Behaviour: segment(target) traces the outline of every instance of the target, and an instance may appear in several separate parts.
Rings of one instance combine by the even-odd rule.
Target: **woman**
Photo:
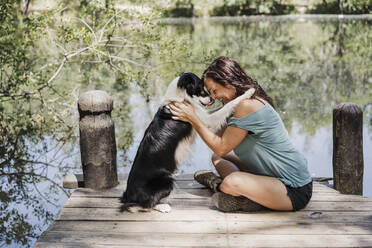
[[[289,139],[288,134],[278,113],[274,110],[273,101],[256,82],[248,76],[237,62],[228,57],[223,56],[214,60],[204,72],[201,78],[213,99],[218,99],[224,103],[229,102],[249,89],[253,87],[257,90],[252,98],[241,101],[236,108],[234,115],[229,119],[227,127],[221,135],[214,134],[197,117],[192,106],[188,102],[170,104],[173,119],[188,122],[193,126],[203,140],[213,150],[212,162],[221,178],[208,171],[199,171],[194,174],[196,180],[216,191],[212,199],[217,208],[223,211],[234,211],[238,210],[253,211],[265,208],[276,210],[291,210],[296,211],[305,207],[311,198],[312,192],[312,181],[307,168],[307,162],[303,155],[295,148]]]

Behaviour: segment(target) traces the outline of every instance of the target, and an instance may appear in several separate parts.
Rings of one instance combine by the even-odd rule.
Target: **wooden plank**
[[[119,189],[113,189],[105,191],[96,191],[83,189],[83,190],[79,189],[72,193],[70,197],[91,197],[112,198],[119,198],[123,195],[123,190]],[[205,188],[195,188],[193,189],[177,189],[173,190],[173,194],[175,192],[188,192],[188,193],[197,195],[197,193],[194,193],[199,191],[200,195],[200,196],[207,197],[212,195],[212,192]],[[336,192],[316,191],[314,189],[313,193],[313,197],[316,194],[327,194],[328,198],[331,195],[337,195],[335,194],[342,195]],[[355,198],[354,200],[359,197],[363,200],[372,201],[372,198],[368,198],[359,196],[354,196]],[[184,198],[186,197],[181,197]]]
[[[325,247],[370,247],[372,243],[372,235],[272,235],[236,234],[225,235],[213,234],[187,234],[151,233],[102,233],[98,235],[94,232],[69,232],[48,232],[48,235],[42,237],[40,242],[58,243],[82,241],[85,246],[93,245],[105,245],[109,246],[114,245],[136,245],[140,244],[148,247],[159,246],[188,247],[196,246],[209,247]]]
[[[193,174],[175,174],[174,176],[176,180],[193,180],[194,178]],[[331,181],[334,179],[331,177],[313,177],[313,181],[318,183],[319,182],[326,182]]]
[[[99,197],[106,198],[117,197],[121,197],[126,187],[125,182],[121,181],[117,187],[111,189],[98,191],[86,188],[79,188],[72,193],[71,197]],[[206,196],[211,193],[207,193],[209,190],[203,186],[194,181],[182,181],[176,185],[174,191],[177,192],[181,192],[181,191],[193,193],[198,192],[202,193],[202,196]],[[331,193],[341,195],[339,192],[326,186],[319,183],[314,183],[314,187],[313,192],[314,194],[319,193]],[[207,191],[201,191],[205,189]]]
[[[175,199],[204,199],[208,198],[208,199],[212,196],[213,192],[210,190],[205,188],[203,189],[179,189],[173,190],[170,196],[170,198]]]
[[[71,231],[80,232],[92,232],[103,233],[107,232],[120,233],[191,233],[207,233],[222,234],[227,232],[227,224],[223,221],[210,221],[206,222],[194,221],[180,221],[176,220],[168,221],[155,221],[127,221],[123,222],[115,221],[96,221],[93,226],[92,223],[85,221],[57,221],[56,224],[48,231],[61,232]]]
[[[190,188],[194,188],[192,189],[199,188],[204,188],[206,187],[193,180],[186,180],[182,181],[177,181],[176,184],[175,188],[183,189]],[[323,192],[340,193],[336,190],[331,188],[326,186],[326,185],[316,182],[314,182],[313,185],[313,191],[316,192]]]
[[[65,208],[120,208],[121,204],[117,198],[95,198],[91,197],[87,198],[75,198],[77,197],[68,199],[65,205]],[[193,208],[204,209],[213,206],[210,198],[202,198],[198,199],[169,199],[170,205],[175,209],[186,208],[188,209]]]
[[[229,247],[371,247],[372,241],[372,235],[347,235],[349,234],[341,235],[250,235],[244,234],[246,235],[229,235]]]
[[[86,245],[85,243],[83,246],[81,242],[66,242],[57,244],[53,242],[38,242],[35,247],[40,248],[73,248],[82,247],[87,248],[85,247],[94,248],[105,248],[109,247],[105,244],[103,245],[97,244],[92,244]],[[140,244],[133,245],[117,244],[110,244],[109,248],[137,248],[150,247],[148,246],[143,246]],[[158,246],[154,246],[153,244],[152,248],[174,248],[174,246],[162,246],[164,245]],[[190,246],[190,248],[196,248],[201,246]],[[125,243],[124,240],[123,243]]]
[[[177,174],[174,176],[177,181],[188,180],[194,180],[194,178],[193,174]]]
[[[89,208],[65,208],[61,210],[59,215],[58,220],[81,220],[88,221],[86,220],[101,221],[168,221],[172,221],[176,220],[181,221],[216,221],[225,219],[225,214],[219,211],[210,211],[210,209],[204,210],[182,210],[172,211],[166,214],[155,211],[148,212],[134,213],[130,213],[126,212],[120,213],[117,209]]]
[[[282,222],[303,223],[307,224],[308,223],[368,223],[372,222],[372,212],[336,212],[314,211],[299,211],[297,212],[271,212],[243,213],[239,214],[233,213],[226,213],[226,219],[230,221],[263,221],[267,222],[269,226],[274,222]]]
[[[123,222],[117,221],[96,221],[93,226],[91,222],[83,221],[57,221],[48,231],[61,232],[69,231],[82,232],[96,232],[98,236],[101,232],[128,233],[146,232],[151,233],[212,233],[219,234],[223,233],[236,234],[254,234],[271,235],[269,234],[282,235],[290,234],[297,235],[340,235],[345,234],[352,235],[372,235],[372,223],[343,223],[342,225],[333,223],[281,223],[277,222],[268,224],[267,222],[231,221],[210,221],[206,222],[194,221],[127,221]]]
[[[312,202],[317,201],[347,202],[356,202],[365,201],[372,202],[372,198],[365,197],[354,195],[347,195],[341,194],[337,192],[336,193],[322,192],[315,192],[313,195],[311,200]],[[211,197],[212,193],[209,189],[205,188],[197,189],[176,189],[172,192],[170,197],[174,199],[203,199]],[[95,197],[106,198],[119,198],[123,191],[92,191],[87,193],[80,191],[75,191],[71,196],[71,198]]]
[[[309,203],[304,210],[313,211],[341,211],[345,212],[352,211],[358,211],[362,212],[364,211],[371,212],[372,210],[372,202],[324,202],[310,201]]]
[[[300,222],[294,223],[281,223],[277,222],[273,223],[261,222],[237,221],[227,221],[228,228],[228,233],[233,234],[245,234],[278,235],[345,235],[343,234],[352,235],[372,235],[372,223],[336,223],[304,223]]]
[[[118,209],[108,208],[63,208],[58,218],[60,220],[73,220],[77,221],[81,220],[104,221],[139,221],[152,220],[167,221],[171,220],[184,221],[213,221],[228,219],[232,221],[266,221],[270,223],[276,222],[309,223],[368,223],[372,222],[372,212],[333,212],[309,211],[287,212],[275,212],[271,211],[252,213],[223,213],[217,210],[213,211],[210,209],[194,210],[196,209],[178,209],[169,213],[165,214],[154,211],[147,213],[130,213],[126,212],[120,213]]]
[[[77,190],[71,195],[72,199],[74,197],[91,197],[112,198],[118,198],[122,196],[123,192],[123,190],[115,188],[110,190],[102,191],[98,191],[82,189]],[[174,189],[171,194],[171,197],[176,198],[201,198],[210,197],[212,194],[211,190],[210,190],[206,188],[198,188],[196,189]]]
[[[320,201],[324,202],[328,201],[335,202],[333,201],[341,202],[339,201],[348,202],[372,202],[372,198],[365,197],[357,195],[349,195],[341,194],[337,192],[336,193],[320,192],[315,192],[312,197],[310,201]],[[213,193],[211,190],[205,188],[203,189],[177,189],[172,192],[171,197],[171,198],[176,199],[198,199],[202,198],[202,199],[211,197]]]
[[[56,243],[66,243],[80,241],[85,247],[94,244],[106,245],[109,247],[112,245],[120,245],[124,244],[128,246],[142,244],[140,245],[149,247],[158,246],[187,247],[197,246],[212,247],[228,247],[227,237],[226,235],[214,234],[196,234],[174,233],[170,235],[169,233],[118,233],[113,232],[107,233],[102,233],[98,236],[96,232],[55,232],[51,231],[41,237],[39,242]]]
[[[315,192],[312,197],[311,201],[334,201],[357,202],[372,202],[372,198],[365,197],[357,195],[349,195],[341,194],[337,192],[327,193],[329,192]],[[192,199],[209,198],[212,196],[213,192],[208,189],[205,188],[201,189],[177,189],[172,192],[171,197],[175,199],[180,198],[190,198]]]
[[[203,187],[203,186],[199,184],[194,180],[193,175],[194,174],[177,174],[173,176],[176,181],[176,184],[178,184],[182,187],[192,182],[191,186],[194,187]],[[121,185],[120,188],[125,187],[127,178],[128,178],[128,174],[119,174],[118,177],[119,181]],[[327,183],[327,181],[323,181],[324,178],[314,178],[314,187],[318,187],[316,186],[321,185],[325,186]],[[79,182],[79,185],[84,185],[83,181],[83,175],[81,174],[75,174],[76,177]]]
[[[324,202],[328,201],[347,202],[372,202],[372,198],[365,197],[354,195],[334,194],[320,193],[316,193],[312,195],[311,201],[320,201]]]
[[[204,187],[204,186],[200,184],[196,181],[193,179],[188,180],[184,179],[185,180],[176,180],[176,184],[186,188],[185,186],[194,187],[201,186],[199,187]],[[318,188],[331,189],[333,191],[339,192],[334,189],[328,186],[324,183],[317,182],[313,182],[313,186],[314,188]],[[124,186],[126,183],[126,181],[122,181]]]
[[[372,202],[370,201],[351,202],[351,201],[346,202],[338,201],[333,202],[329,201],[324,202],[311,200],[307,207],[304,209],[307,211],[372,211]],[[73,198],[69,198],[65,204],[65,208],[118,208],[122,205],[117,198],[95,198],[91,197],[87,198],[79,198],[75,197]],[[206,197],[207,198],[185,198],[187,199],[177,198],[169,199],[169,203],[173,209],[208,209],[214,206],[210,198]]]

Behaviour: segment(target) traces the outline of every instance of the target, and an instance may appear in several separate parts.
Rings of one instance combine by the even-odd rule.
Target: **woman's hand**
[[[188,122],[191,124],[195,123],[198,119],[198,118],[195,113],[195,111],[193,107],[189,102],[185,101],[181,103],[179,102],[173,102],[169,104],[170,110],[172,114],[172,119],[177,120]]]

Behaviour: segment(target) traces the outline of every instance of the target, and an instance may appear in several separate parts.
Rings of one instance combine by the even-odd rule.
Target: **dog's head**
[[[200,78],[194,74],[190,72],[184,72],[186,73],[181,73],[179,77],[175,78],[168,87],[166,94],[166,98],[167,97],[169,101],[177,101],[181,102],[185,99],[194,105],[199,105],[208,106],[213,105],[214,101],[206,91],[204,87],[204,84]]]

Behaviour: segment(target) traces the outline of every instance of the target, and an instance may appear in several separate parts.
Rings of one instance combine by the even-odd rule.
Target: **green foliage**
[[[306,12],[310,14],[339,14],[340,12],[339,5],[337,1],[333,1],[331,2],[326,4],[322,3],[317,4],[311,8],[309,8]]]
[[[166,9],[163,13],[163,17],[181,17],[204,16],[236,16],[257,15],[257,14],[270,15],[296,14],[299,11],[294,7],[299,6],[306,6],[308,14],[341,14],[341,12],[345,14],[367,14],[372,12],[372,4],[371,0],[345,0],[343,4],[340,5],[340,0],[308,1],[303,1],[293,0],[289,1],[273,0],[266,1],[262,0],[219,0],[213,1],[209,0],[205,1],[197,0],[175,0],[171,1],[167,1]],[[341,11],[341,6],[343,10]]]
[[[255,14],[257,13],[257,9],[250,7],[250,3],[251,1],[247,0],[249,1],[243,1],[235,2],[231,4],[227,1],[224,1],[224,4],[221,6],[217,6],[213,8],[210,12],[211,17],[212,16],[235,16],[250,15]]]
[[[181,17],[204,16],[239,16],[250,15],[265,14],[269,15],[288,14],[294,12],[294,5],[288,4],[284,4],[279,0],[261,1],[263,0],[234,0],[212,1],[204,1],[176,0],[170,2],[163,13],[163,17]]]
[[[347,0],[344,5],[346,12],[346,13],[361,14],[371,14],[372,12],[372,1],[370,0]]]
[[[341,4],[340,6],[340,0],[333,0],[329,1],[321,1],[323,2],[317,4],[311,8],[307,10],[307,13],[314,14],[342,14],[340,13],[347,14],[368,14],[372,13],[372,1],[370,0],[346,0],[343,5]]]
[[[4,240],[8,244],[15,241],[25,245],[30,237],[35,237],[35,232],[33,227],[25,221],[25,215],[14,209],[10,208],[9,204],[14,203],[19,203],[21,200],[30,205],[39,203],[38,200],[28,195],[23,185],[29,181],[36,182],[40,179],[33,176],[33,171],[29,171],[29,177],[25,177],[23,172],[27,170],[27,164],[24,160],[28,153],[25,149],[26,143],[23,136],[38,132],[38,124],[41,122],[36,122],[32,114],[31,101],[31,96],[26,92],[20,94],[20,90],[27,90],[31,87],[37,90],[42,85],[36,80],[30,80],[31,71],[29,70],[33,64],[33,58],[31,53],[29,58],[25,52],[33,45],[34,39],[38,37],[38,33],[39,29],[34,27],[34,23],[39,23],[38,19],[32,20],[21,17],[18,6],[14,1],[3,1],[0,10],[0,62],[1,66],[0,75],[0,94],[1,98],[0,107],[1,111],[0,126],[0,196],[0,240]],[[50,216],[48,211],[32,211],[36,215]],[[37,73],[34,78],[43,79],[43,74]]]
[[[241,0],[229,1],[225,0],[221,6],[215,6],[210,13],[211,16],[238,16],[247,15],[264,14],[273,15],[284,14],[288,14],[294,11],[294,6],[292,5],[282,4],[282,1],[278,0],[265,1],[257,0]]]
[[[176,0],[172,6],[162,11],[162,17],[193,17],[194,15],[194,5],[191,0]]]

